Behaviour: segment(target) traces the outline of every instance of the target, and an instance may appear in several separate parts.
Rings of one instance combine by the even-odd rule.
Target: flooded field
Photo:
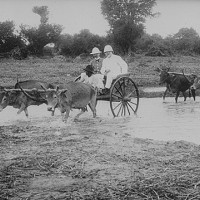
[[[115,134],[119,134],[121,133],[129,135],[132,137],[146,138],[150,139],[167,141],[172,140],[178,141],[183,140],[200,144],[200,136],[199,132],[200,128],[200,100],[199,98],[194,102],[192,98],[184,102],[182,97],[180,97],[178,102],[176,105],[174,98],[168,97],[163,102],[162,98],[141,98],[137,115],[134,115],[130,117],[125,117],[113,118],[110,108],[109,102],[103,102],[105,101],[98,102],[97,109],[97,118],[93,120],[92,115],[90,110],[81,116],[79,122],[73,122],[73,118],[79,111],[75,110],[70,113],[70,117],[67,124],[66,124],[61,121],[61,117],[59,111],[56,112],[54,117],[50,116],[50,114],[46,109],[46,105],[36,106],[32,106],[28,108],[30,116],[28,120],[22,112],[20,115],[16,115],[17,109],[10,107],[8,107],[0,113],[0,126],[15,125],[20,126],[20,123],[40,127],[45,129],[45,127],[51,127],[58,130],[61,128],[67,131],[77,132],[81,130],[81,134],[88,130],[88,128],[96,132],[99,130],[111,131]],[[84,127],[88,127],[85,130]]]

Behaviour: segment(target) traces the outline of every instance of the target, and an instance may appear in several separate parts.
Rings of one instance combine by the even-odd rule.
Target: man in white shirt
[[[111,46],[110,45],[106,45],[104,48],[104,52],[106,56],[102,63],[101,73],[105,76],[106,76],[106,81],[104,93],[108,93],[112,83],[113,79],[115,79],[118,75],[127,73],[128,71],[128,66],[127,64],[120,56],[113,54],[113,50]]]

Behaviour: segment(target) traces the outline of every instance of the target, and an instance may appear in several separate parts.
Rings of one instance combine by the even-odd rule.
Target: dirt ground
[[[137,138],[132,137],[121,129],[115,129],[115,125],[118,120],[127,120],[122,118],[121,119],[83,118],[76,123],[71,120],[69,124],[62,124],[60,120],[60,116],[55,116],[54,118],[48,117],[42,119],[26,120],[16,120],[15,124],[0,126],[0,200],[50,200],[81,199],[160,199],[178,199],[191,200],[200,199],[200,170],[199,166],[200,160],[200,146],[195,144],[184,141],[172,141],[168,142]],[[1,77],[0,84],[4,86],[13,85],[16,81],[16,73],[22,80],[34,78],[50,81],[55,84],[65,84],[67,81],[72,80],[81,72],[85,64],[69,63],[52,60],[36,60],[32,59],[27,61],[0,61],[1,73]],[[200,58],[187,57],[179,58],[149,58],[136,57],[130,64],[130,70],[139,86],[157,86],[158,79],[157,74],[153,70],[155,66],[166,65],[170,63],[173,72],[184,68],[187,74],[195,72],[200,74]]]

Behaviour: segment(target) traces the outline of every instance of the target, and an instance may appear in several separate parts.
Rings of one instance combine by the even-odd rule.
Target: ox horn
[[[40,84],[41,88],[45,91],[47,91],[47,90],[44,86]]]
[[[33,96],[27,93],[20,85],[19,83],[19,87],[22,92],[29,98],[34,101],[40,102],[43,103],[47,103],[47,101],[45,99],[41,100],[37,98],[36,98]],[[34,90],[37,91],[36,89],[31,90],[34,91]]]
[[[158,67],[157,66],[154,70],[154,71],[159,72],[162,70]]]

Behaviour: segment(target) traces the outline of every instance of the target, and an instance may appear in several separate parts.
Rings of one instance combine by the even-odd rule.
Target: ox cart
[[[97,101],[109,101],[111,110],[114,117],[122,116],[126,116],[134,114],[137,112],[139,104],[139,93],[137,85],[135,83],[131,77],[131,74],[127,73],[128,74],[124,74],[117,76],[117,78],[113,80],[110,90],[111,91],[107,94],[100,94],[98,93],[97,97]],[[75,79],[77,82],[80,78],[80,76]]]

